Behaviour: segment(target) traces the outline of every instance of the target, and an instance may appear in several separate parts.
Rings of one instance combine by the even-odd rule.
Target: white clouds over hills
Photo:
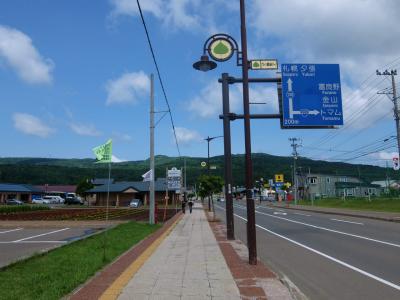
[[[33,45],[31,38],[19,30],[6,26],[0,25],[0,60],[4,60],[18,75],[23,80],[31,84],[44,84],[51,83],[52,79],[51,73],[54,67],[53,62],[49,59],[44,59]]]

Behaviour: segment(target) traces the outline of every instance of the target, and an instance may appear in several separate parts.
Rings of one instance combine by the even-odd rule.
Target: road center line
[[[257,227],[274,235],[295,244],[308,250],[312,252],[330,260],[350,269],[366,276],[393,288],[400,291],[400,286],[386,280],[370,273],[358,268],[338,259],[310,247],[279,234],[272,231],[268,229],[256,224],[256,228]],[[237,217],[247,222],[247,219],[236,214],[233,214]]]
[[[37,235],[29,237],[28,237],[18,240],[12,241],[15,243],[16,243],[30,239],[31,239],[42,236],[51,234],[67,230],[70,228],[62,228],[64,229],[57,230],[50,232]]]
[[[331,218],[333,219],[329,219],[335,221],[348,223],[360,225],[364,225],[364,223],[362,223],[350,221],[338,219]]]
[[[256,213],[268,216],[279,219],[285,220],[289,222],[295,223],[307,226],[318,229],[325,230],[331,232],[349,236],[374,242],[383,244],[400,248],[400,245],[398,244],[388,242],[370,238],[363,236],[358,235],[344,232],[327,228],[306,223],[289,219],[287,218],[277,216],[255,210]],[[245,210],[245,207],[244,207],[237,205],[235,206],[239,208]]]
[[[11,232],[22,230],[24,228],[18,228],[14,229],[6,231],[1,231],[0,234]]]

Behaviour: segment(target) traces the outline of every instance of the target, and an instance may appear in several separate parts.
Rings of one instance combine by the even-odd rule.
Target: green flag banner
[[[93,151],[95,155],[97,160],[96,163],[110,163],[112,158],[112,140],[110,139],[104,144],[97,147],[93,148]]]

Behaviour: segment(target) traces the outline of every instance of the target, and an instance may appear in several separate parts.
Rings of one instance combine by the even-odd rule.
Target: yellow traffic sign
[[[275,182],[282,182],[283,184],[284,180],[284,175],[282,174],[275,174]]]

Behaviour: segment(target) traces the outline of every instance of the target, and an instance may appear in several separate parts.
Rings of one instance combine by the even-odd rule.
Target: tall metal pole
[[[253,186],[252,181],[252,175],[251,144],[250,118],[249,97],[249,90],[248,73],[249,65],[247,55],[247,38],[246,29],[245,6],[245,0],[240,0],[240,9],[241,31],[242,64],[243,90],[243,102],[245,145],[245,181],[246,195],[247,217],[247,241],[249,253],[249,265],[257,265],[257,259],[256,237],[255,216],[255,205],[253,200],[252,189]]]
[[[232,187],[232,172],[231,149],[231,138],[230,123],[229,114],[230,110],[229,105],[229,84],[228,79],[229,75],[226,73],[222,73],[222,88],[223,110],[224,149],[225,177],[225,188],[226,210],[227,237],[228,240],[234,240],[234,225],[233,210]]]
[[[211,139],[208,135],[207,140],[208,149],[207,162],[207,175],[209,178],[210,174],[210,143]],[[208,198],[208,210],[211,211],[211,198],[209,193]]]
[[[300,145],[295,142],[299,139],[295,138],[289,138],[289,141],[293,142],[291,144],[291,145],[293,149],[292,156],[293,154],[293,184],[294,198],[294,202],[296,206],[297,204],[297,189],[298,189],[297,185],[296,162],[298,156],[297,149],[298,146]]]
[[[391,73],[392,85],[393,94],[393,98],[395,113],[396,128],[397,134],[398,153],[400,156],[400,122],[399,109],[399,105],[398,101],[397,94],[395,79],[394,77],[396,73],[392,71]]]
[[[149,220],[149,224],[154,224],[155,222],[155,199],[154,182],[155,178],[154,161],[154,76],[155,75],[151,74],[150,81],[151,81],[150,104],[150,170],[151,174],[150,189],[150,201]]]

